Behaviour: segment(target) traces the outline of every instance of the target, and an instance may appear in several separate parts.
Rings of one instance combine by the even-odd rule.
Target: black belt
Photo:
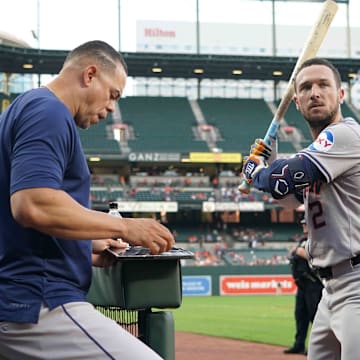
[[[333,270],[334,266],[328,266],[330,267],[321,268],[317,268],[317,272],[320,278],[327,280],[328,280],[334,277]],[[360,264],[360,254],[358,254],[358,255],[348,260],[351,266],[356,266],[354,265]]]

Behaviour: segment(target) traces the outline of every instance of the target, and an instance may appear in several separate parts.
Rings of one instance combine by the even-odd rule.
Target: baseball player
[[[271,192],[272,196],[288,206],[296,207],[303,202],[309,230],[309,238],[306,249],[311,264],[318,272],[324,283],[324,290],[312,328],[309,343],[308,360],[358,360],[359,329],[360,323],[360,140],[360,126],[353,118],[343,118],[341,111],[344,94],[338,70],[326,59],[314,58],[305,62],[298,71],[294,83],[295,91],[294,102],[308,124],[314,141],[290,159],[278,159],[268,165],[267,160],[272,149],[261,140],[256,140],[252,147],[250,155],[244,162],[243,173],[248,182],[260,190]]]

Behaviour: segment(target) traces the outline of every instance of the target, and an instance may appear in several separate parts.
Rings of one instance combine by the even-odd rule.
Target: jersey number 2
[[[309,209],[312,215],[311,216],[314,228],[317,229],[326,225],[326,223],[324,219],[322,218],[323,212],[322,206],[320,201],[316,201],[309,203]]]

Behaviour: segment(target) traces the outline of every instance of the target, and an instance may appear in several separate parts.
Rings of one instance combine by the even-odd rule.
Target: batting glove
[[[247,183],[251,184],[256,173],[265,168],[268,166],[263,156],[258,156],[250,154],[250,156],[249,156],[244,159],[243,166],[243,174]]]
[[[251,146],[250,153],[250,157],[251,155],[260,156],[262,157],[266,160],[268,160],[272,153],[272,147],[266,143],[263,139],[256,139],[254,143]]]

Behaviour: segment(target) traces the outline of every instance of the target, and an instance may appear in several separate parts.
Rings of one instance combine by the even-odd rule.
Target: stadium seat
[[[197,125],[195,118],[187,98],[175,97],[126,97],[119,102],[123,122],[133,127],[135,134],[135,138],[127,140],[132,152],[150,151],[151,152],[180,152],[203,151],[209,151],[206,142],[201,140],[195,140],[192,127]]]
[[[229,152],[235,152],[248,153],[252,141],[261,134],[265,134],[266,130],[273,115],[266,103],[263,99],[238,99],[216,98],[207,98],[198,100],[199,105],[208,123],[218,128],[223,139],[217,142],[217,146],[224,151]]]
[[[85,130],[79,128],[79,132],[83,148],[85,153],[89,155],[98,154],[120,154],[119,141],[115,140],[112,131],[107,127],[110,126],[111,128],[112,120],[112,116],[109,114],[106,119],[106,121],[101,121],[97,124]]]

